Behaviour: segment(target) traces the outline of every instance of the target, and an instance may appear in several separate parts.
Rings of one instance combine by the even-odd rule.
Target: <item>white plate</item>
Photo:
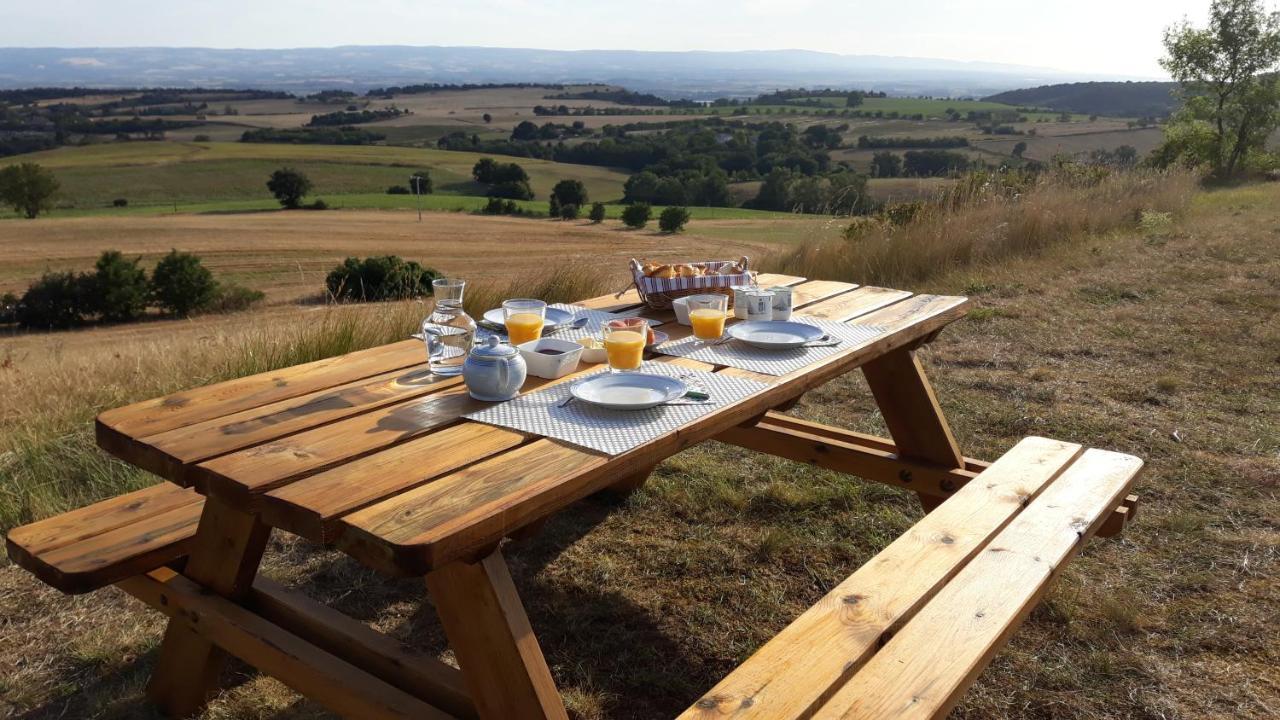
[[[734,324],[727,329],[729,335],[735,339],[763,349],[787,349],[796,348],[820,338],[824,335],[823,331],[815,326],[801,323],[785,321],[750,321]]]
[[[572,322],[574,318],[573,314],[567,311],[561,309],[548,306],[546,312],[544,323],[547,328],[554,328],[566,323]],[[505,318],[502,308],[495,308],[484,313],[483,318],[486,322],[499,326],[505,326]]]
[[[669,335],[662,331],[654,330],[654,341],[646,345],[646,350],[662,344],[669,340]]]
[[[681,397],[687,392],[687,386],[678,379],[666,376],[634,372],[600,374],[575,384],[570,389],[572,396],[581,401],[610,409],[623,410],[641,410],[651,408]]]

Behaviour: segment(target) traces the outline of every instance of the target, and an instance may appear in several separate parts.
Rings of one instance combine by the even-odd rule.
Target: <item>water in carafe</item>
[[[442,278],[433,281],[433,291],[435,302],[433,311],[422,323],[422,334],[426,344],[430,368],[433,373],[449,376],[461,374],[465,360],[473,344],[477,325],[473,319],[463,311],[462,305],[465,280]]]

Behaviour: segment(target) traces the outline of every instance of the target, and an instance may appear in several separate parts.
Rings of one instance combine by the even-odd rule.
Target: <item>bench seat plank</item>
[[[725,678],[680,717],[684,720],[710,720],[714,718],[804,718],[875,652],[883,637],[918,609],[1019,512],[1022,507],[1062,472],[1081,451],[1081,446],[1033,436],[1025,439],[834,589]]]
[[[193,491],[165,483],[117,497],[11,530],[6,539],[7,553],[13,561],[48,584],[66,593],[84,593],[106,586],[124,578],[154,569],[186,555],[200,517],[205,499]]]
[[[1100,450],[1088,450],[1003,530],[816,713],[814,718],[940,718],[946,715],[1048,589],[1060,568],[1081,549],[1125,496],[1143,465],[1136,457]]]

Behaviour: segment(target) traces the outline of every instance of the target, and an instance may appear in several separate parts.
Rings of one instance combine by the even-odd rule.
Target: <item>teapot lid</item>
[[[472,356],[480,358],[502,358],[511,357],[518,354],[519,351],[513,346],[508,344],[502,343],[496,335],[490,335],[483,344],[476,344],[470,352]]]

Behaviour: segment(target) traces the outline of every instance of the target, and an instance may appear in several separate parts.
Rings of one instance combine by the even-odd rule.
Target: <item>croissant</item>
[[[647,262],[642,267],[643,275],[652,277],[657,270],[663,266],[659,263],[653,262]]]
[[[675,267],[668,265],[661,265],[652,273],[651,277],[666,279],[672,278],[678,276]]]
[[[675,269],[678,275],[685,278],[697,277],[701,274],[699,269],[687,264],[685,265],[678,265]]]

